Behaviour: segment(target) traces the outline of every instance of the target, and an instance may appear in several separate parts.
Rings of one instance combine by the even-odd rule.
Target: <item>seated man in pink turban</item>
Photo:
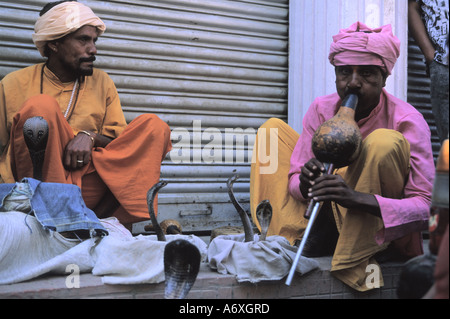
[[[251,211],[254,218],[256,205],[262,200],[269,199],[273,207],[273,216],[268,235],[282,235],[295,245],[301,239],[307,223],[304,214],[311,199],[323,204],[305,246],[304,256],[315,257],[332,254],[331,274],[359,292],[383,286],[382,272],[374,272],[378,266],[377,261],[385,260],[389,256],[395,256],[404,260],[423,253],[421,234],[427,227],[435,169],[431,145],[430,130],[422,115],[411,105],[394,97],[384,89],[387,78],[391,73],[400,52],[400,41],[393,35],[390,24],[373,30],[358,22],[333,37],[329,58],[335,69],[337,93],[316,98],[303,118],[303,131],[300,136],[285,123],[277,119],[271,119],[261,127],[256,140],[251,175]],[[359,100],[356,108],[355,119],[362,136],[361,153],[349,166],[336,168],[332,174],[325,174],[324,164],[316,159],[312,150],[312,138],[318,127],[337,113],[345,96],[350,93],[358,95]],[[278,129],[278,169],[274,172],[264,172],[265,163],[259,159],[259,149],[269,149],[270,133],[272,129]],[[260,138],[260,134],[266,134],[266,138]]]
[[[23,132],[24,123],[30,118],[41,117],[48,123],[49,131],[40,180],[51,183],[74,184],[81,188],[83,198],[88,208],[93,209],[100,219],[113,215],[124,224],[130,225],[135,222],[149,219],[146,197],[147,192],[160,178],[161,162],[171,147],[169,126],[154,114],[142,114],[127,124],[117,90],[111,78],[103,71],[93,67],[97,51],[96,42],[106,29],[105,24],[88,6],[75,1],[58,1],[45,5],[36,22],[33,40],[38,50],[47,61],[7,74],[0,83],[0,183],[13,183],[34,175],[32,163]]]

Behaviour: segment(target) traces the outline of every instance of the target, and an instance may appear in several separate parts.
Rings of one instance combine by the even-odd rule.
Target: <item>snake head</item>
[[[230,177],[227,181],[227,186],[229,190],[231,190],[234,183],[238,178],[239,180],[239,175],[237,174],[233,175],[235,176]]]
[[[272,207],[269,200],[263,200],[263,201],[259,203],[256,210],[256,214],[259,220],[260,219],[265,219],[270,221],[272,217]]]
[[[259,203],[256,209],[256,216],[260,225],[261,229],[261,233],[260,240],[265,240],[271,221],[272,217],[272,213],[273,213],[271,204],[270,204],[269,200],[263,200],[263,201]]]
[[[164,253],[164,257],[165,289],[165,299],[184,299],[195,282],[199,271],[201,259],[201,254],[196,246],[183,239],[178,239],[168,243],[165,248]]]
[[[48,138],[49,131],[49,127],[47,122],[44,118],[40,116],[35,116],[37,117],[32,117],[26,120],[23,127],[23,132],[26,144],[29,149],[35,151],[45,150]]]
[[[164,187],[169,183],[166,181],[159,181],[151,187],[147,193],[147,202],[148,206],[152,206],[153,201],[156,195],[159,191],[159,190]]]

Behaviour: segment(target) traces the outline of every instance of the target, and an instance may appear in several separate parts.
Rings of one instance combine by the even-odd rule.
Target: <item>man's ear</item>
[[[382,87],[384,88],[386,86],[386,82],[388,77],[388,75],[384,76],[383,77],[383,83]]]
[[[57,43],[56,41],[51,41],[53,42],[48,42],[47,45],[49,49],[53,52],[57,52],[58,48]]]

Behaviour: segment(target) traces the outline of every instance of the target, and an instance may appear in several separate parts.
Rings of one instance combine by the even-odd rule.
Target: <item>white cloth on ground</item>
[[[158,242],[155,235],[148,236],[140,235],[135,237],[115,218],[109,218],[101,220],[102,224],[108,230],[109,235],[101,238],[96,237],[82,241],[64,238],[60,233],[44,230],[35,217],[21,212],[0,212],[0,284],[10,284],[29,280],[45,274],[69,275],[70,271],[66,271],[67,265],[76,265],[81,273],[92,272],[93,275],[102,276],[102,282],[109,284],[129,284],[158,283],[164,281],[164,267],[163,260],[165,244],[170,241],[181,238],[190,242],[198,248],[204,261],[207,251],[207,245],[198,237],[191,235],[166,235],[167,242]]]
[[[224,235],[214,238],[211,242],[208,249],[208,259],[210,268],[217,270],[220,274],[230,274],[235,275],[238,282],[242,282],[246,281],[254,283],[261,281],[274,280],[279,280],[285,277],[289,273],[291,266],[296,254],[297,248],[290,245],[286,238],[279,236],[268,236],[265,241],[259,241],[259,235],[255,234],[253,242],[245,242],[244,234],[238,235]],[[319,267],[318,261],[301,256],[295,270],[302,275],[307,273]]]

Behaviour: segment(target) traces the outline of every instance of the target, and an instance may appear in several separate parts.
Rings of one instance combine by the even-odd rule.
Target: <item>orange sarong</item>
[[[64,117],[56,100],[48,95],[38,95],[27,100],[19,111],[14,117],[11,132],[11,142],[9,152],[10,165],[16,181],[33,176],[31,160],[23,136],[23,126],[26,119],[35,116],[41,116],[49,123],[49,136],[43,168],[43,181],[48,182],[76,184],[80,187],[87,206],[92,209],[101,199],[108,188],[119,202],[121,206],[114,214],[123,224],[127,224],[149,219],[146,197],[147,192],[160,178],[161,163],[167,153],[171,150],[170,129],[168,125],[154,114],[145,114],[138,117],[131,122],[120,135],[104,148],[94,148],[92,154],[90,163],[79,170],[70,171],[66,170],[62,162],[65,147],[70,140],[74,138],[73,130]]]

